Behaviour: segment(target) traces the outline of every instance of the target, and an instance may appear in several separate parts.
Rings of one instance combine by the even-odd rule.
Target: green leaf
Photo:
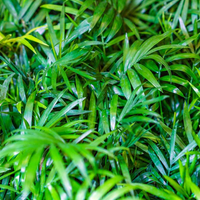
[[[165,12],[166,11],[171,7],[177,2],[178,2],[178,0],[175,0],[171,1],[167,4],[161,8],[157,14],[158,19],[159,18],[161,14]]]
[[[98,187],[90,196],[88,199],[89,200],[99,200],[113,187],[119,182],[123,180],[123,177],[119,176],[116,176],[106,181],[103,185]]]
[[[36,175],[35,172],[37,169],[40,162],[41,157],[43,152],[43,147],[38,149],[37,149],[35,153],[32,156],[29,162],[29,164],[26,171],[25,176],[25,188],[29,188],[30,190],[33,188],[31,188],[34,184],[34,180]]]
[[[129,49],[128,53],[127,54],[125,59],[124,57],[125,62],[124,63],[124,72],[125,72],[130,68],[131,68],[135,61],[134,62],[134,57],[138,51],[138,50],[140,47],[142,43],[142,41],[140,40],[136,40],[131,46]]]
[[[175,83],[181,85],[185,87],[189,84],[188,83],[186,80],[174,75],[170,76],[172,77],[168,76],[163,76],[159,79],[163,81]]]
[[[43,45],[48,46],[47,44],[42,41],[31,35],[26,35],[23,37],[27,39],[35,42]]]
[[[124,94],[127,99],[129,99],[131,95],[131,86],[129,81],[126,75],[123,75],[121,78],[121,87]]]
[[[135,89],[139,86],[141,86],[137,93],[137,94],[141,92],[142,90],[143,92],[142,84],[138,75],[135,70],[131,69],[128,69],[127,71],[128,77],[133,88],[134,89]],[[144,96],[144,93],[142,93],[142,96]]]
[[[17,9],[13,3],[13,1],[11,0],[3,0],[3,2],[6,7],[13,16],[14,17],[16,18],[18,16],[17,11],[18,13]]]
[[[94,11],[94,12],[91,24],[90,25],[90,29],[93,29],[95,25],[96,25],[100,18],[103,14],[107,6],[107,1],[101,1],[97,6]]]
[[[166,175],[166,173],[160,161],[155,153],[153,152],[152,148],[149,148],[148,151],[149,151],[149,155],[153,162],[155,166],[159,171],[162,175]]]
[[[125,35],[121,35],[123,36],[119,36],[115,38],[106,44],[106,47],[109,47],[119,42],[124,40],[125,39]],[[128,33],[127,36],[129,37],[135,34],[133,33]]]
[[[200,93],[199,89],[196,88],[193,84],[189,82],[190,85],[194,91],[198,96],[200,99]]]
[[[165,167],[167,171],[168,169],[169,171],[169,167],[164,155],[163,154],[161,150],[151,141],[149,141],[149,143],[151,147],[157,155],[160,160]]]
[[[76,28],[69,36],[70,37],[66,38],[66,40],[65,44],[68,44],[74,40],[81,35],[90,30],[90,26],[92,19],[92,17],[88,18],[80,23]]]
[[[124,117],[125,115],[126,117],[126,115],[133,107],[135,103],[133,100],[135,98],[138,87],[137,89],[133,91],[130,97],[123,108],[123,109],[118,119],[119,123]]]
[[[71,52],[66,54],[66,55],[59,59],[53,64],[57,65],[66,65],[70,63],[77,62],[78,59],[87,53],[87,51],[85,50],[75,49],[77,50],[71,51]]]
[[[70,180],[67,173],[66,172],[65,168],[61,155],[60,156],[59,152],[55,146],[55,145],[52,144],[50,149],[50,153],[53,160],[54,165],[60,179],[66,191],[70,198],[71,196],[72,198],[72,192],[71,194],[72,187],[70,181]]]
[[[0,184],[0,188],[2,189],[9,190],[15,193],[20,193],[12,187],[7,185]]]
[[[18,19],[21,19],[27,11],[33,2],[33,0],[29,0],[28,2],[27,0],[21,9],[18,16]]]
[[[180,2],[175,14],[174,19],[172,24],[172,28],[175,29],[178,23],[178,19],[181,13],[184,1],[185,0],[181,0],[181,2]]]
[[[59,58],[61,58],[62,49],[64,45],[64,42],[63,42],[65,35],[65,3],[63,3],[62,9],[60,17],[60,32],[59,47]]]
[[[158,82],[150,70],[143,65],[139,64],[135,64],[134,66],[135,68],[138,72],[140,74],[146,79],[154,86],[159,90],[162,91],[160,84]]]
[[[132,185],[131,183],[132,189],[136,190],[139,189],[145,191],[158,197],[162,198],[166,200],[181,200],[181,198],[175,194],[171,193],[170,191],[166,190],[159,189],[153,186],[145,184],[136,183],[132,183]]]
[[[182,19],[184,23],[185,23],[185,22],[187,18],[188,12],[189,0],[185,0],[184,5],[182,11]]]
[[[180,53],[182,54],[177,54],[167,58],[166,61],[166,62],[170,62],[178,60],[187,59],[198,59],[199,61],[200,57],[200,56],[197,55],[193,53]]]
[[[24,117],[23,115],[24,118],[28,123],[31,128],[32,124],[33,110],[33,108],[36,95],[36,92],[33,92],[29,97],[27,101],[24,113]],[[24,120],[23,123],[22,128],[26,128]]]
[[[62,76],[64,80],[64,82],[65,82],[67,87],[72,94],[72,89],[71,85],[67,76],[67,74],[64,70],[63,68],[65,68],[61,66],[60,68]]]
[[[178,183],[168,176],[164,176],[165,179],[173,186],[176,191],[188,198],[189,198],[188,194],[186,192]]]
[[[162,86],[163,86],[163,90],[176,94],[184,98],[185,97],[183,93],[175,86],[170,84],[167,84],[163,83]]]
[[[152,59],[159,63],[160,64],[164,65],[167,70],[170,77],[171,77],[171,72],[170,68],[165,60],[160,56],[156,54],[151,54],[153,55],[149,55],[143,58],[144,59]]]
[[[184,105],[183,120],[186,133],[186,135],[188,139],[188,140],[190,144],[193,140],[192,135],[192,130],[193,132],[192,127],[192,123],[190,117],[189,110],[188,112],[188,107],[185,101]]]
[[[40,7],[52,10],[61,12],[62,10],[62,6],[53,4],[45,4]],[[78,10],[75,8],[73,8],[65,6],[65,13],[68,13],[73,15],[77,15],[78,14]],[[88,17],[88,15],[84,14],[85,15],[81,15],[84,17]]]
[[[189,76],[195,79],[196,81],[197,79],[197,78],[194,73],[188,66],[180,64],[173,64],[175,65],[170,65],[170,69],[173,70],[177,71],[181,71],[185,73]]]
[[[174,127],[172,131],[170,143],[170,151],[169,149],[170,155],[170,167],[172,164],[173,160],[175,156],[174,154],[175,146],[176,136],[177,132],[176,134],[177,130],[178,122],[176,122]]]
[[[105,108],[102,112],[102,118],[103,126],[105,133],[109,133],[110,132],[109,127],[108,116],[107,111]]]
[[[172,163],[173,164],[178,161],[181,157],[185,155],[185,153],[194,149],[197,145],[197,144],[194,140],[184,148],[174,159]]]
[[[80,16],[86,9],[90,9],[89,8],[94,1],[95,0],[88,0],[84,1],[79,10],[77,15]]]
[[[52,22],[48,14],[47,15],[46,17],[47,21],[48,29],[49,33],[49,37],[51,44],[51,45],[55,59],[57,60],[58,48],[58,46],[56,46],[59,42],[56,35],[54,30],[53,27]]]
[[[141,122],[152,123],[156,123],[157,125],[158,122],[150,118],[141,116],[134,116],[126,118],[125,118],[121,121],[126,123],[129,122],[127,123]]]
[[[32,45],[26,40],[22,38],[21,37],[18,41],[23,44],[36,54],[36,52]]]
[[[70,145],[63,144],[59,144],[60,147],[67,155],[68,156],[72,159],[73,163],[77,166],[81,173],[84,178],[88,179],[87,169],[86,169],[83,157],[78,153],[77,154],[76,148],[73,147],[75,146],[68,144]],[[84,150],[82,147],[82,151]],[[87,154],[87,152],[84,153]],[[83,152],[82,153],[83,155]]]
[[[73,68],[68,66],[66,66],[66,67],[75,73],[80,75],[81,76],[82,76],[91,80],[95,80],[97,79],[89,75],[85,72],[78,69]]]
[[[144,42],[142,44],[135,55],[134,56],[132,60],[133,65],[134,64],[138,62],[142,57],[146,56],[147,53],[148,55],[148,53],[152,48],[153,47],[161,41],[170,35],[171,35],[172,31],[167,31],[169,32],[165,32],[164,34],[153,36],[152,37],[148,39]]]
[[[111,102],[110,109],[110,125],[112,132],[115,128],[116,122],[117,109],[118,99],[118,95],[114,94],[116,95],[113,95]]]
[[[4,82],[1,89],[0,93],[1,97],[0,95],[0,100],[2,100],[6,98],[8,90],[9,90],[9,86],[11,82],[12,78],[14,74],[12,74],[8,77],[7,78]]]
[[[40,120],[39,120],[37,125],[39,126],[43,126],[48,118],[49,116],[49,115],[53,109],[56,104],[59,100],[64,94],[66,91],[67,90],[64,90],[62,91],[58,94],[56,98],[54,98],[54,99],[45,110],[40,118]]]
[[[53,117],[51,118],[49,122],[48,121],[46,125],[44,126],[46,127],[50,127],[56,123],[60,120],[62,119],[60,118],[64,115],[77,105],[85,99],[86,98],[81,98],[83,99],[79,99],[69,104],[69,105],[65,107],[61,110]]]
[[[101,24],[98,31],[98,35],[100,35],[102,32],[103,34],[103,32],[109,25],[112,21],[114,17],[114,9],[111,7],[105,15],[104,13],[104,16],[102,20]]]
[[[124,21],[125,23],[131,30],[136,36],[139,41],[140,37],[138,30],[134,24],[133,22],[126,18],[124,18]]]
[[[42,1],[43,0],[35,0],[31,6],[28,10],[28,11],[24,17],[23,17],[26,22],[28,22],[34,14],[35,13],[37,9],[40,5]]]
[[[149,51],[147,55],[154,53],[154,52],[166,49],[175,49],[173,48],[177,49],[175,48],[179,49],[180,47],[180,49],[184,48],[188,48],[185,43],[181,44],[169,44],[163,45],[156,47]]]
[[[110,32],[107,38],[106,39],[105,43],[106,41],[106,43],[112,39],[117,33],[120,29],[122,25],[122,19],[120,15],[118,14],[115,18],[115,19]]]
[[[60,199],[58,194],[55,188],[50,184],[49,183],[48,188],[49,191],[51,195],[50,199],[51,197],[55,200],[59,200]]]
[[[90,99],[89,111],[91,111],[88,116],[88,123],[89,129],[93,129],[95,127],[96,119],[96,100],[94,92],[92,92]]]

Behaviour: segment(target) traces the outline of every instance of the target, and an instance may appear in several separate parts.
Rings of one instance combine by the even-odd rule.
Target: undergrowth
[[[0,199],[5,200],[15,199],[44,200],[116,200],[152,200],[156,199],[177,200],[200,199],[200,164],[199,160],[200,136],[199,121],[200,117],[200,64],[199,18],[200,12],[200,2],[196,0],[72,0],[65,1],[57,0],[0,0],[0,139],[1,143],[0,152]]]

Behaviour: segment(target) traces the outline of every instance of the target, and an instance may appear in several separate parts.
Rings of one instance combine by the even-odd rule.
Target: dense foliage
[[[156,199],[177,200],[200,199],[200,164],[199,160],[200,136],[199,122],[200,116],[200,54],[199,28],[200,2],[196,0],[70,0],[66,1],[56,0],[0,0],[0,139],[1,143],[0,156],[0,199],[68,200],[123,200],[152,200]]]

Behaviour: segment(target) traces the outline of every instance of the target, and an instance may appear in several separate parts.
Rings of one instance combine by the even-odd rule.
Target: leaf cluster
[[[154,199],[177,200],[200,199],[200,164],[199,160],[200,136],[199,122],[200,106],[200,70],[199,15],[200,3],[196,0],[89,0],[69,0],[64,2],[59,0],[0,0],[0,139],[1,143],[0,156],[0,199],[9,199],[98,200],[149,200]]]

